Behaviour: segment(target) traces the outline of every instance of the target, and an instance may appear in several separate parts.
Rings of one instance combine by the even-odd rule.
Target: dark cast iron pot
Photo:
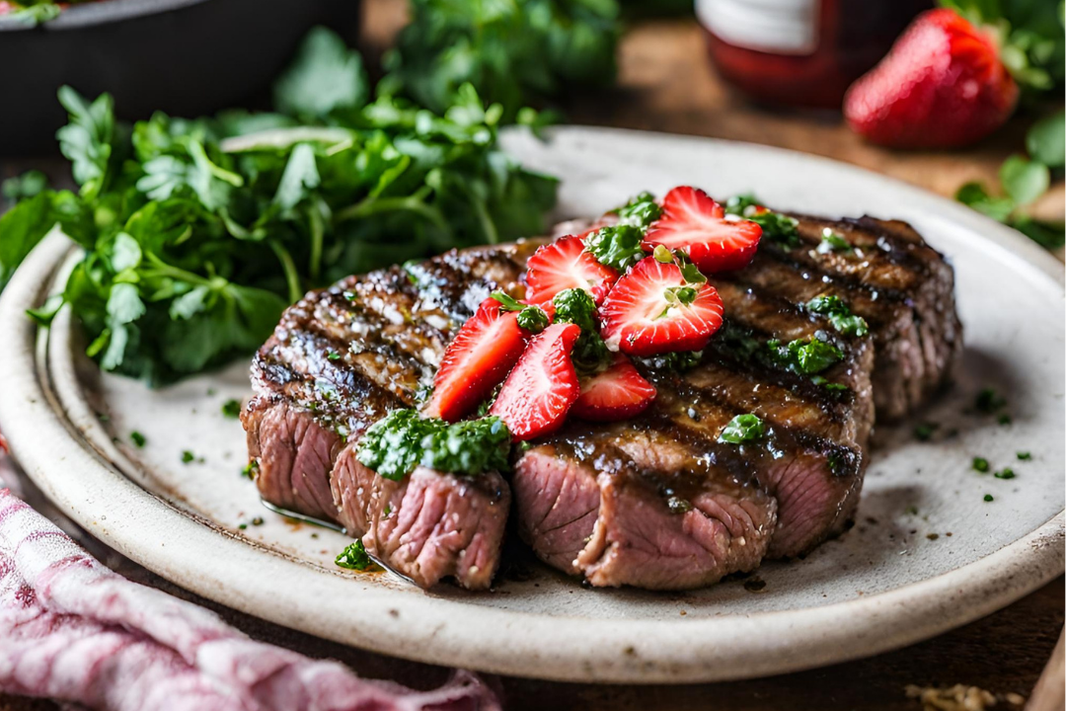
[[[263,98],[273,78],[285,66],[308,29],[320,23],[337,31],[350,43],[354,43],[359,25],[360,0],[102,0],[68,7],[54,20],[34,28],[9,17],[0,17],[0,155],[30,155],[54,151],[54,131],[66,122],[66,115],[56,98],[57,87],[68,83],[89,99],[106,90],[114,96],[117,114],[126,119],[145,118],[155,110],[190,118]]]

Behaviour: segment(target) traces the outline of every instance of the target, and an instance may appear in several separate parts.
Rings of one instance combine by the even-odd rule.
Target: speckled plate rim
[[[1064,517],[1062,512],[1020,539],[975,562],[915,584],[837,604],[785,611],[671,621],[567,619],[474,606],[428,594],[399,602],[388,590],[294,560],[237,538],[143,490],[91,448],[63,415],[50,389],[45,361],[47,330],[40,333],[23,312],[44,301],[56,269],[72,246],[58,233],[44,240],[24,264],[0,299],[0,332],[8,342],[0,358],[0,425],[16,458],[32,479],[64,513],[115,550],[164,577],[207,598],[264,619],[353,646],[420,661],[512,675],[571,681],[674,683],[750,678],[810,668],[875,654],[925,639],[998,610],[1060,575],[1064,568]],[[929,202],[940,215],[1005,248],[1062,285],[1062,267],[1053,258],[1010,231],[963,208],[912,187],[848,166],[833,164],[868,181],[874,178],[906,200]],[[779,150],[788,161],[830,161]],[[697,140],[640,133],[643,140],[676,141]],[[344,616],[323,616],[323,607],[348,610]]]

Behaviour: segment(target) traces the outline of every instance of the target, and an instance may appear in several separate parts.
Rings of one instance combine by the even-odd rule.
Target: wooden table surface
[[[880,656],[821,669],[753,681],[664,687],[563,684],[511,678],[500,679],[511,711],[569,710],[596,711],[694,710],[751,711],[916,710],[922,705],[904,692],[908,685],[947,687],[957,684],[980,686],[1004,699],[1008,693],[1028,697],[1052,652],[1064,624],[1064,582],[1062,577],[996,614],[926,642]],[[816,153],[869,168],[949,196],[966,180],[994,181],[999,166],[1008,155],[1021,149],[1026,119],[1017,119],[981,146],[957,152],[892,152],[862,143],[834,114],[773,112],[753,106],[721,83],[706,61],[699,29],[691,19],[645,21],[629,29],[621,46],[619,87],[583,98],[569,108],[570,122],[628,127],[757,142]],[[339,658],[367,676],[387,676],[411,683],[434,676],[433,669],[327,643],[197,600],[223,614],[230,622],[254,636],[311,654]],[[403,0],[367,0],[364,40],[369,57],[377,56],[403,22]],[[92,550],[123,574],[191,599],[197,599],[104,550]],[[1042,217],[1063,219],[1064,193],[1061,182],[1034,207]],[[51,703],[0,696],[0,711],[57,708]],[[1015,707],[1003,699],[995,708]]]

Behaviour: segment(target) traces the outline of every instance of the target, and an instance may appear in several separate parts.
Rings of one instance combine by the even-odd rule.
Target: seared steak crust
[[[766,240],[749,268],[712,279],[724,301],[727,321],[696,366],[683,374],[649,361],[638,365],[660,392],[653,407],[636,419],[608,425],[574,422],[517,456],[512,481],[520,534],[548,564],[598,584],[678,590],[708,584],[731,572],[753,570],[764,557],[797,556],[843,528],[858,504],[874,413],[887,420],[904,415],[944,384],[961,349],[961,328],[954,309],[952,268],[906,224],[870,219],[832,221],[798,216],[802,246],[788,249]],[[541,241],[454,251],[419,264],[351,277],[290,307],[252,366],[257,395],[243,415],[262,497],[279,505],[340,522],[378,558],[424,586],[449,575],[467,587],[487,587],[497,564],[511,492],[500,476],[458,477],[421,469],[401,483],[382,480],[355,460],[355,444],[365,429],[390,410],[419,402],[454,331],[495,287],[520,296],[525,262]],[[752,345],[812,337],[828,339],[844,356],[816,381],[753,354]],[[837,295],[871,325],[869,336],[843,336],[803,305],[818,295]],[[768,426],[761,442],[738,445],[717,441],[725,423],[742,413],[756,413]],[[843,236],[855,249],[847,254],[816,250],[826,227]]]

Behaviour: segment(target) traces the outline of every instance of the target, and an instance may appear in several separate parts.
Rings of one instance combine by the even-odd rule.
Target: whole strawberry
[[[897,148],[947,148],[963,146],[981,139],[1003,124],[1013,112],[1019,93],[1018,86],[1000,59],[998,46],[991,36],[950,9],[943,8],[928,11],[918,16],[896,42],[889,54],[875,67],[851,86],[844,100],[844,116],[853,129],[874,143]]]

